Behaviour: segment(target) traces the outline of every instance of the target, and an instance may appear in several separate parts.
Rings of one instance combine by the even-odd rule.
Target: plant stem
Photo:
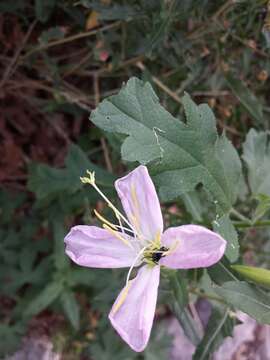
[[[238,228],[246,228],[259,227],[263,227],[270,226],[270,220],[262,220],[254,223],[253,224],[249,222],[235,221],[232,223]]]
[[[215,301],[220,303],[225,304],[225,301],[221,298],[218,296],[217,296],[210,294],[202,292],[199,290],[192,288],[194,289],[189,289],[189,292],[199,296],[200,297]]]
[[[186,302],[188,301],[186,292],[187,292],[186,288],[184,287],[182,282],[177,271],[170,271],[167,275],[170,282],[171,287],[173,296],[171,303],[171,308],[183,329],[186,335],[195,346],[199,344],[201,336],[198,332],[197,324],[192,317],[188,310],[186,306]]]
[[[43,45],[41,45],[31,50],[20,58],[25,59],[34,53],[59,45],[70,42],[76,40],[88,37],[96,34],[96,33],[104,31],[120,26],[121,22],[122,21],[117,21],[117,22],[110,24],[104,26],[97,29],[91,30],[73,35],[70,36],[63,39],[55,40]]]
[[[250,223],[252,223],[251,220],[250,220],[246,217],[237,211],[236,209],[232,208],[230,212],[232,213],[230,214],[232,214],[240,220],[244,221],[244,222],[252,224]]]

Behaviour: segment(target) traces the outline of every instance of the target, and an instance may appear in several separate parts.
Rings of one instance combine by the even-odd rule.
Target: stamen
[[[116,217],[119,223],[119,227],[120,227],[122,233],[125,234],[125,232],[123,228],[122,222],[120,216],[117,214],[115,214]]]
[[[115,230],[117,230],[117,225],[112,224],[112,223],[105,218],[95,209],[94,208],[94,212],[97,218],[102,222],[106,224]]]
[[[133,245],[132,247],[131,243],[121,236],[119,232],[114,230],[109,226],[107,224],[103,224],[103,228],[107,230],[114,236],[120,240],[126,245],[132,248],[133,250]]]
[[[118,301],[117,302],[114,306],[112,310],[113,315],[117,312],[124,302],[128,294],[129,289],[131,284],[131,282],[128,282],[125,287],[124,289],[123,289]]]
[[[133,235],[135,239],[135,235],[133,231],[133,230],[130,229],[126,227],[118,225],[114,225],[116,228],[125,231],[122,233],[126,233],[127,232],[131,233],[132,237]]]
[[[115,215],[121,217],[124,222],[125,222],[135,233],[134,228],[129,222],[120,212],[112,203],[103,193],[96,184],[95,179],[95,173],[88,170],[86,171],[89,176],[90,177],[82,177],[80,178],[83,184],[89,183],[91,186],[95,187],[94,188],[106,202],[110,208],[114,211]]]

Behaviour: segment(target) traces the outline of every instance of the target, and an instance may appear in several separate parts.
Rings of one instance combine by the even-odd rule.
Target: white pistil
[[[143,254],[146,248],[147,247],[143,247],[139,252],[135,258],[129,270],[127,276],[126,285],[127,287],[130,277],[131,273],[136,264],[139,259]]]

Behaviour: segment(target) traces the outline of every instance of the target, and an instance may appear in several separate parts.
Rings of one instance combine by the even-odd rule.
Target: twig
[[[214,91],[196,91],[192,92],[192,96],[197,97],[195,96],[210,97],[215,97],[228,96],[232,94],[230,92],[225,90],[223,91],[218,91],[212,90]]]
[[[100,137],[102,138],[100,139],[102,148],[104,155],[104,157],[106,165],[108,171],[112,173],[113,171],[112,164],[110,158],[108,149],[106,141],[104,137]]]
[[[88,53],[87,52],[86,56],[85,56],[77,63],[70,69],[68,70],[62,75],[63,77],[64,78],[71,75],[75,71],[81,68],[83,64],[84,64],[91,58],[92,54],[92,52]]]
[[[154,83],[165,92],[178,103],[181,104],[182,104],[181,99],[177,94],[170,89],[164,84],[156,77],[152,75],[151,76],[151,77]],[[140,70],[145,71],[146,69],[146,68],[142,62],[140,61],[136,63],[136,65]]]
[[[201,290],[193,289],[189,289],[189,292],[199,296],[200,297],[208,299],[219,302],[220,303],[225,304],[225,301],[221,298],[217,296],[203,292],[199,291]]]
[[[34,20],[27,31],[22,42],[21,43],[18,47],[14,55],[6,69],[1,80],[0,84],[0,88],[3,87],[6,82],[11,75],[15,72],[18,65],[18,63],[16,64],[17,61],[20,54],[27,42],[37,22],[37,20]]]
[[[125,61],[119,64],[112,69],[107,66],[102,68],[98,70],[82,70],[77,72],[76,75],[79,76],[96,76],[94,75],[101,77],[110,76],[111,72],[112,74],[112,70],[114,71],[122,69],[130,65],[134,65],[135,64],[139,61],[144,59],[144,55],[140,55],[133,58],[128,59]]]
[[[208,21],[208,24],[212,22],[217,22],[219,17],[233,5],[235,4],[235,1],[233,0],[228,0],[226,3],[222,4],[222,6],[212,15]],[[200,37],[204,29],[205,25],[202,25],[187,35],[187,39],[189,40],[193,40],[196,39],[196,35],[199,34]]]
[[[108,171],[113,172],[113,169],[109,154],[108,148],[104,137],[100,137],[102,138],[100,139],[102,148],[104,154],[104,158],[106,165]],[[99,80],[99,79],[98,75],[94,75],[93,80],[94,87],[95,105],[97,107],[99,103],[100,99]]]
[[[104,26],[100,28],[81,33],[64,38],[65,39],[56,40],[40,46],[31,50],[23,56],[20,58],[23,60],[33,54],[33,53],[41,51],[55,46],[60,45],[80,39],[88,37],[94,35],[99,32],[105,31],[120,26],[121,22],[122,21],[117,21],[117,22],[107,25]]]
[[[10,90],[19,89],[17,88],[31,87],[37,89],[42,89],[54,95],[56,91],[67,100],[71,103],[78,105],[81,108],[87,111],[87,112],[91,112],[92,108],[83,102],[84,100],[86,103],[86,100],[83,96],[82,98],[74,92],[72,93],[67,92],[65,89],[55,89],[49,86],[43,84],[39,81],[31,80],[28,80],[19,82],[10,81],[11,85],[13,83],[15,84],[12,86],[7,87],[7,91]]]
[[[217,119],[219,126],[223,129],[224,129],[229,132],[235,135],[240,136],[241,134],[241,133],[232,127],[226,124],[219,119]]]

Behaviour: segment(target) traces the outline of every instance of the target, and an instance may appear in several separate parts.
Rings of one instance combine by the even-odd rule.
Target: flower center
[[[156,246],[156,244],[151,244],[150,246],[146,248],[143,254],[143,260],[149,265],[157,265],[161,258],[166,256],[169,250],[170,249],[164,246]]]

